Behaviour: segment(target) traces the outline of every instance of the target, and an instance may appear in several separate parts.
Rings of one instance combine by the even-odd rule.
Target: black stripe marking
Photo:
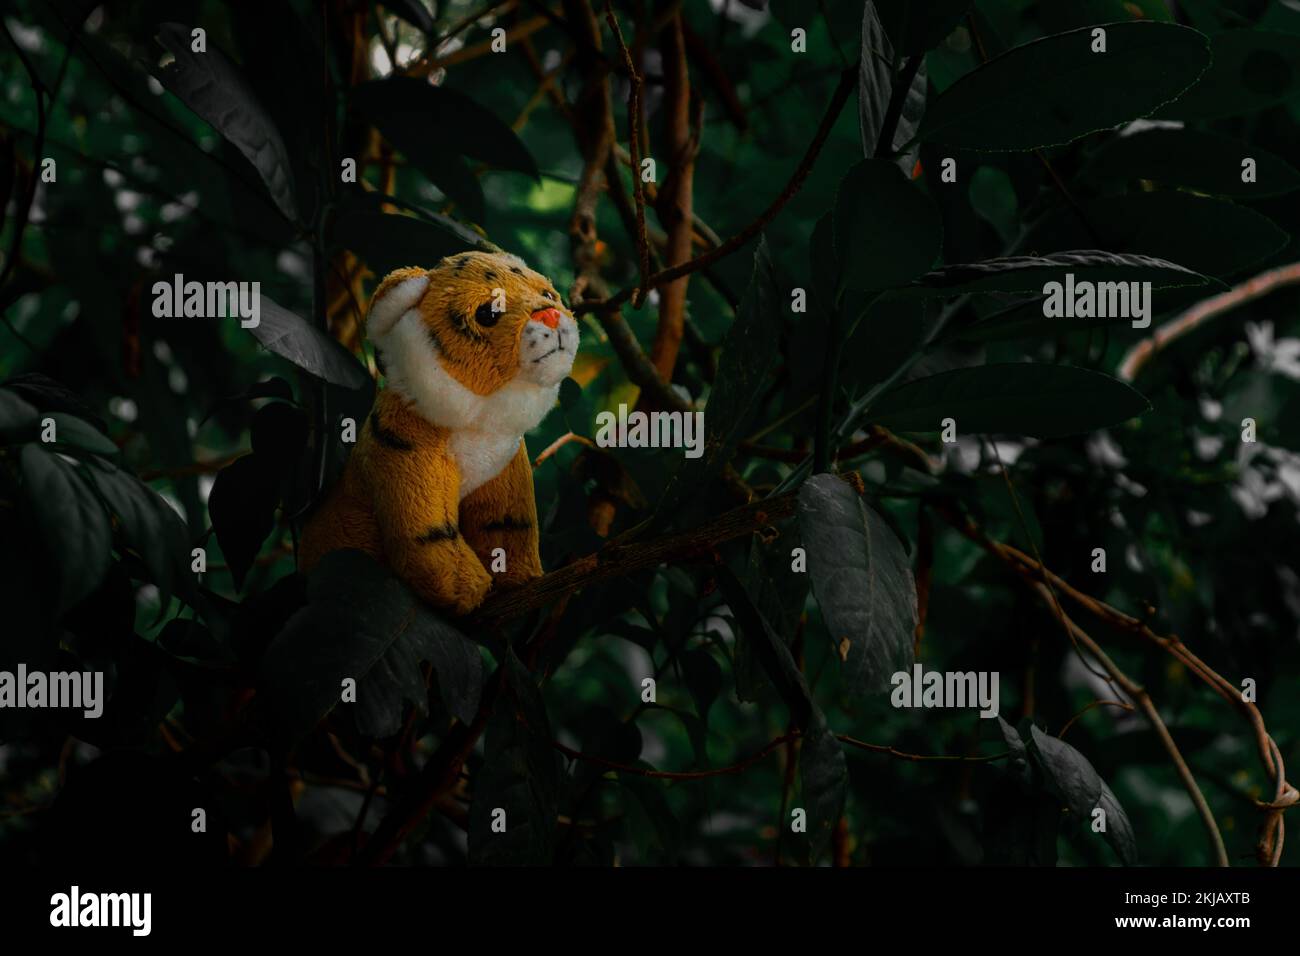
[[[516,266],[512,266],[510,269],[511,272],[517,275],[523,275],[522,269]]]
[[[449,310],[449,318],[454,329],[459,333],[468,338],[477,339],[478,335],[470,326],[469,320],[467,316],[455,309]]]
[[[443,541],[453,541],[461,537],[455,524],[448,522],[441,525],[432,527],[416,538],[417,542],[424,543],[435,543]]]
[[[484,530],[495,531],[515,531],[532,530],[533,524],[528,518],[519,518],[508,515],[504,517],[490,522],[484,525]]]
[[[377,413],[372,413],[370,418],[371,430],[379,444],[388,448],[401,451],[409,451],[413,449],[412,445],[399,435],[385,428],[380,421]]]
[[[492,271],[486,271],[484,274],[484,278],[490,281],[496,279],[496,273]]]

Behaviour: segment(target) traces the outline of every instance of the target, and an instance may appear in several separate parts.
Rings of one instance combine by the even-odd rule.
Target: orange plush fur
[[[300,567],[309,571],[327,552],[350,548],[364,551],[384,562],[429,603],[463,614],[480,604],[492,586],[519,584],[542,573],[532,475],[523,437],[554,406],[560,382],[571,368],[578,341],[578,326],[549,281],[509,254],[476,252],[447,257],[432,270],[400,269],[385,278],[371,299],[365,327],[388,378],[361,432],[340,480],[305,526],[300,549]]]

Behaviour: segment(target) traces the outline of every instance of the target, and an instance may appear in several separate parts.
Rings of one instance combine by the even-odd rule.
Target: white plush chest
[[[458,467],[460,478],[459,498],[463,499],[500,473],[509,463],[519,448],[521,436],[465,429],[454,432],[448,445]]]

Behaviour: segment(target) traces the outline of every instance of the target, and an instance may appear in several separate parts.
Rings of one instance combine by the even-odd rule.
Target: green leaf
[[[868,413],[871,421],[897,431],[938,432],[943,418],[954,417],[958,431],[965,434],[989,432],[1022,434],[1040,438],[1055,438],[1117,425],[1145,412],[1151,407],[1146,398],[1128,385],[1109,376],[1073,366],[1014,363],[960,368],[909,382],[883,395]]]
[[[382,5],[391,13],[401,18],[415,27],[427,36],[431,36],[435,29],[435,22],[421,0],[384,0]]]
[[[997,312],[961,327],[945,329],[945,337],[966,342],[987,342],[1060,335],[1065,332],[1088,331],[1120,324],[1128,324],[1133,320],[1121,315],[1102,317],[1046,317],[1043,313],[1043,298],[1036,298]]]
[[[35,428],[39,420],[38,410],[7,389],[0,388],[0,435],[9,436],[16,436]]]
[[[469,229],[446,217],[437,222],[423,218],[362,208],[358,203],[344,206],[334,221],[331,232],[331,245],[348,249],[362,259],[378,277],[398,269],[414,265],[429,269],[442,258],[462,251],[485,248],[485,242]]]
[[[501,169],[517,171],[538,179],[537,165],[520,139],[505,122],[460,92],[419,79],[395,76],[358,85],[352,92],[353,104],[384,136],[443,191],[459,202],[468,202],[471,218],[481,220],[481,194],[476,180],[458,157],[467,156]]]
[[[4,389],[43,413],[60,412],[75,416],[91,424],[102,433],[107,433],[107,426],[94,410],[74,392],[53,378],[40,373],[26,373],[10,378],[3,383]]]
[[[582,396],[582,389],[578,382],[572,378],[566,376],[560,383],[558,398],[561,408],[567,411],[573,408],[581,402]]]
[[[973,0],[874,0],[881,24],[899,56],[908,56],[929,50],[943,41],[962,19],[973,4]]]
[[[189,571],[190,561],[188,533],[183,520],[166,501],[133,475],[103,460],[92,460],[88,465],[87,474],[117,521],[119,533],[125,545],[139,554],[159,590],[161,603],[166,608],[174,588],[189,604],[194,605],[196,593],[195,583]]]
[[[891,97],[894,79],[894,53],[892,45],[880,21],[876,5],[868,0],[864,6],[860,50],[859,75],[859,118],[865,156],[873,156]]]
[[[825,851],[835,828],[843,812],[848,782],[847,764],[841,743],[824,722],[818,722],[803,734],[799,757],[802,801],[807,812],[810,859],[814,864]]]
[[[894,164],[881,160],[866,160],[853,167],[840,182],[834,209],[834,235],[836,254],[842,270],[841,281],[845,287],[867,291],[876,291],[904,284],[929,270],[939,252],[942,240],[942,223],[938,212],[929,198],[905,178]]]
[[[1097,182],[1128,182],[1139,179],[1229,196],[1254,198],[1285,194],[1300,187],[1300,172],[1279,156],[1257,145],[1207,131],[1184,129],[1152,129],[1137,134],[1117,137],[1094,154],[1086,169],[1086,175]],[[1242,182],[1242,161],[1250,157],[1256,161],[1256,182]]]
[[[1106,830],[1101,834],[1125,865],[1135,865],[1137,861],[1136,839],[1130,821],[1116,797],[1087,759],[1068,743],[1044,733],[1032,726],[1029,750],[1043,774],[1048,787],[1083,825],[1091,830],[1094,809],[1104,810]]]
[[[277,207],[292,223],[298,219],[292,169],[287,149],[269,114],[235,64],[209,40],[206,52],[198,53],[192,51],[191,27],[177,23],[164,23],[159,26],[157,40],[175,57],[171,63],[157,71],[157,79],[188,107],[211,125],[249,160],[260,175]]]
[[[360,362],[337,341],[296,314],[285,309],[266,296],[262,294],[260,320],[258,325],[248,330],[268,350],[287,359],[296,366],[331,383],[352,389],[362,388],[368,383],[369,378]]]
[[[404,199],[399,196],[382,193],[376,190],[351,186],[344,189],[339,204],[340,215],[345,218],[353,211],[391,215],[389,207],[394,206],[412,214],[417,218],[442,230],[460,243],[459,249],[478,249],[495,253],[501,249],[472,227],[448,215],[431,211],[420,204]]]
[[[381,738],[401,729],[404,708],[409,702],[423,708],[425,694],[419,661],[426,660],[434,666],[440,691],[451,712],[465,721],[474,719],[482,687],[481,659],[476,646],[422,602],[405,585],[368,556],[352,550],[327,554],[308,578],[307,605],[296,611],[268,647],[258,670],[258,693],[275,739],[288,746],[304,738],[320,720],[340,705],[344,678],[357,680],[356,719],[361,732]]]
[[[276,472],[283,475],[291,472],[298,462],[306,449],[310,429],[306,411],[296,406],[282,401],[273,401],[264,405],[254,413],[250,427],[250,442],[252,451],[259,459],[271,465]]]
[[[815,224],[809,242],[809,266],[814,292],[826,310],[830,310],[834,304],[836,294],[841,285],[840,275],[841,271],[835,250],[833,212],[827,212],[820,217]]]
[[[484,682],[483,661],[478,645],[444,620],[421,608],[422,613],[428,614],[431,619],[427,627],[433,638],[424,641],[423,653],[432,667],[442,701],[450,713],[467,726],[476,718]]]
[[[572,377],[567,377],[560,382],[558,398],[564,423],[568,430],[577,434],[586,434],[591,424],[591,411],[581,386]]]
[[[241,589],[245,578],[263,544],[275,526],[275,512],[279,502],[279,481],[271,463],[251,454],[240,457],[217,474],[209,495],[208,506],[211,523],[237,589]]]
[[[1253,27],[1217,33],[1210,38],[1213,62],[1196,83],[1175,101],[1166,105],[1157,113],[1156,117],[1187,121],[1215,119],[1250,114],[1300,95],[1300,36],[1269,31]]]
[[[1000,732],[1010,754],[1008,768],[1015,772],[1027,771],[1028,754],[1026,746],[1016,728],[1009,724],[1005,719],[998,715],[996,718]]]
[[[809,766],[801,767],[806,807],[811,859],[815,862],[824,850],[842,813],[843,798],[847,788],[847,769],[842,753],[836,756],[839,741],[830,730],[823,714],[814,701],[808,684],[786,645],[774,631],[754,604],[739,578],[724,564],[716,568],[718,582],[728,606],[762,663],[770,680],[789,709],[791,719],[812,744]]]
[[[1229,276],[1259,263],[1288,244],[1288,234],[1259,212],[1226,200],[1203,197],[1174,189],[1095,198],[1078,204],[1077,209],[1059,208],[1038,220],[1025,238],[1024,245],[1041,250],[1072,249],[1097,241],[1113,253],[1130,253],[1157,257],[1202,274],[1219,277]]]
[[[168,655],[206,663],[235,664],[236,659],[232,649],[208,628],[194,618],[173,618],[160,631],[156,640],[156,645]]]
[[[58,575],[58,612],[74,606],[98,587],[110,565],[112,544],[110,523],[102,505],[77,467],[35,442],[23,446],[20,455],[23,496],[41,531],[41,543]]]
[[[865,157],[875,157],[877,146],[898,77],[894,70],[902,68],[902,62],[897,62],[891,35],[881,24],[875,3],[866,2],[863,13],[859,67],[859,122]],[[904,101],[890,146],[895,151],[913,139],[925,110],[927,86],[926,66],[922,61],[915,75]],[[911,149],[894,160],[905,175],[910,175],[916,159],[916,149]]]
[[[619,785],[634,797],[634,805],[642,811],[653,831],[668,862],[677,862],[680,826],[673,814],[665,793],[665,789],[661,781],[625,774],[619,774]]]
[[[1048,282],[1063,282],[1066,272],[1074,274],[1076,281],[1111,282],[1151,282],[1154,288],[1201,284],[1207,281],[1204,276],[1173,262],[1144,255],[1122,254],[1092,250],[1075,250],[1039,256],[1019,256],[991,259],[973,263],[948,265],[919,277],[914,285],[897,295],[907,297],[916,294],[938,294],[947,297],[973,293],[999,293],[1040,292]]]
[[[116,456],[119,452],[118,447],[103,433],[81,418],[66,413],[56,412],[47,416],[55,421],[55,444],[101,456]]]
[[[923,345],[928,328],[924,317],[923,302],[882,296],[872,301],[851,330],[844,344],[844,355],[852,357],[841,364],[840,383],[849,394],[864,394],[868,389],[889,376]]]
[[[744,587],[751,596],[758,611],[780,640],[788,647],[792,642],[805,606],[809,586],[806,574],[791,573],[792,551],[799,543],[797,522],[787,520],[780,528],[778,537],[768,542],[756,534],[751,540],[747,564],[744,573]],[[760,689],[764,686],[761,670],[757,666],[760,657],[753,645],[754,636],[746,631],[739,635],[736,644],[734,670],[737,696],[744,701],[758,701]]]
[[[723,675],[721,667],[707,648],[697,648],[689,650],[682,654],[680,659],[687,687],[696,705],[698,716],[707,725],[709,710],[723,687]]]
[[[681,504],[719,473],[732,456],[748,420],[761,396],[762,387],[777,358],[780,327],[780,310],[786,297],[777,287],[776,277],[766,239],[761,237],[754,255],[753,271],[735,320],[724,338],[716,376],[705,408],[703,452],[699,458],[686,458],[670,480],[655,512],[655,522],[669,522],[677,513]]]
[[[469,817],[468,850],[471,863],[489,865],[514,864],[543,864],[552,862],[559,803],[560,773],[544,703],[535,682],[509,647],[503,662],[507,687],[507,701],[497,706],[487,728],[484,764],[476,776]],[[504,832],[494,830],[493,825],[500,818],[498,811],[504,811]]]
[[[1086,135],[1149,114],[1193,84],[1210,63],[1209,38],[1190,28],[1168,23],[1139,21],[1105,24],[1107,50],[1094,54],[1091,27],[1046,37],[1015,48],[985,64],[958,80],[930,104],[919,133],[921,140],[965,148],[992,150],[1026,150],[1067,143]]]
[[[888,690],[892,674],[910,669],[914,661],[913,647],[918,614],[916,591],[907,552],[885,520],[864,502],[851,486],[833,474],[812,475],[800,488],[798,496],[798,521],[808,560],[808,573],[834,649],[842,661],[845,686],[853,696]]]

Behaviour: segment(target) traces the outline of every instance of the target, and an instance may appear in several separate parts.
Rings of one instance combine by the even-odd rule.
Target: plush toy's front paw
[[[468,614],[482,603],[493,583],[492,577],[472,555],[469,560],[463,560],[449,568],[432,569],[410,582],[421,597],[430,604],[459,616]]]
[[[476,559],[472,562],[467,561],[461,570],[453,596],[453,602],[449,607],[457,615],[467,615],[481,604],[493,585],[493,578]]]

